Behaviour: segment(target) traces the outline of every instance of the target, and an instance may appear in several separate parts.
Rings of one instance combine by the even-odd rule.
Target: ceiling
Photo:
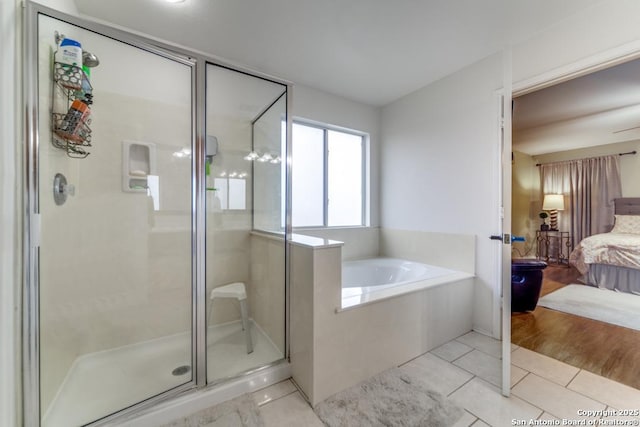
[[[73,0],[80,13],[211,54],[241,66],[373,106],[382,106],[498,51],[508,44],[515,45],[552,26],[560,25],[573,14],[606,0],[397,0],[190,0],[178,4],[170,4],[163,0]],[[640,62],[632,62],[519,97],[514,101],[513,144],[515,150],[534,155],[640,139],[640,96]]]
[[[513,117],[513,149],[531,155],[537,155],[588,147],[622,142],[640,139],[640,59],[584,76],[519,97],[514,100]]]
[[[366,104],[382,106],[502,49],[505,45],[517,43],[550,26],[559,25],[572,14],[606,0],[429,0],[190,0],[178,4],[170,4],[162,0],[74,0],[80,13],[215,55],[243,66]]]

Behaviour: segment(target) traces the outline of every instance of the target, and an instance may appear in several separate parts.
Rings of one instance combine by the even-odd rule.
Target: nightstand
[[[555,230],[543,231],[538,230],[536,233],[536,259],[543,260],[548,263],[552,263],[569,265],[569,255],[571,251],[571,241],[569,232]]]

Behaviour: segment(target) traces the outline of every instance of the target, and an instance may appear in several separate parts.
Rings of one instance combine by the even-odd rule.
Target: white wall
[[[22,139],[19,113],[20,109],[21,66],[19,49],[21,25],[20,1],[0,1],[0,26],[2,33],[0,40],[0,125],[0,199],[0,379],[0,426],[19,426],[20,415],[18,409],[20,400],[19,381],[21,373],[19,356],[20,352],[19,318],[20,314],[19,297],[21,270],[21,258],[20,247],[21,224],[19,210],[21,206],[20,188],[21,184],[19,162]]]
[[[540,180],[535,158],[521,152],[513,151],[512,178],[512,232],[514,236],[525,236],[525,242],[512,242],[512,258],[523,258],[535,256],[535,231],[540,229],[541,220],[538,215],[541,209],[540,188]]]
[[[638,26],[637,17],[640,13],[640,3],[635,0],[616,0],[615,2],[604,1],[579,11],[574,15],[548,28],[543,29],[528,40],[513,46],[513,74],[514,90],[520,89],[521,83],[539,81],[540,77],[547,78],[550,73],[559,77],[563,74],[577,71],[574,65],[593,66],[620,53],[638,46],[640,37],[640,26]],[[603,55],[597,59],[593,55]]]
[[[370,187],[369,191],[370,197],[370,226],[379,226],[379,191],[380,119],[380,109],[375,107],[348,100],[344,98],[311,88],[300,85],[295,85],[293,91],[293,104],[292,113],[295,118],[302,118],[369,133],[370,139]]]
[[[498,100],[495,91],[502,86],[502,55],[494,55],[411,94],[385,107],[382,116],[381,181],[381,226],[388,228],[477,235],[476,282],[474,292],[474,328],[488,333],[499,334],[493,327],[494,294],[498,293],[496,282],[496,243],[487,238],[498,231]]]

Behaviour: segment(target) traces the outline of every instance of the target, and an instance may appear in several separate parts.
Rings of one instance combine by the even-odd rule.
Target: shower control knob
[[[53,189],[53,193],[54,201],[56,205],[61,205],[65,203],[69,195],[74,196],[75,194],[75,186],[67,183],[66,177],[62,173],[57,173],[54,178]]]
[[[72,184],[67,184],[63,189],[63,193],[66,195],[74,196],[75,194],[75,186]]]

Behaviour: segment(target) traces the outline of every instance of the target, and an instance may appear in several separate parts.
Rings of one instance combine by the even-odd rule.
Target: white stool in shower
[[[222,286],[212,289],[210,296],[212,305],[215,298],[234,298],[239,301],[242,321],[242,328],[245,334],[246,344],[248,354],[253,352],[253,346],[249,327],[247,298],[245,284],[241,282],[237,282]],[[207,320],[207,326],[210,322],[210,318],[213,310],[210,308]]]

